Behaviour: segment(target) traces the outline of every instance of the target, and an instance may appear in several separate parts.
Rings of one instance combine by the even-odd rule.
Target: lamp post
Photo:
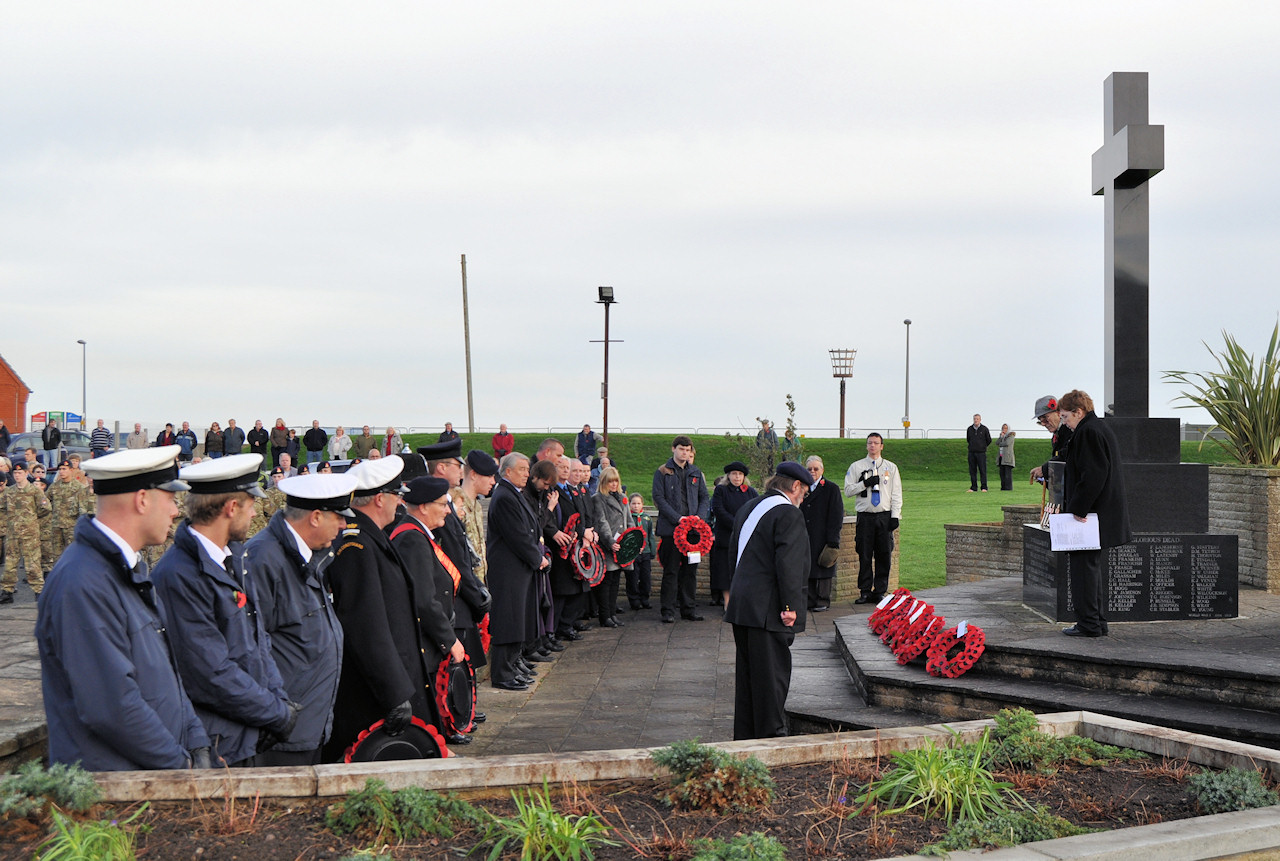
[[[608,418],[609,341],[609,316],[610,306],[616,301],[614,297],[614,290],[612,286],[599,286],[597,304],[604,304],[604,358],[603,379],[601,393],[603,404],[603,445],[608,448],[609,429]]]
[[[904,431],[904,439],[909,438],[910,419],[909,416],[909,373],[910,351],[910,326],[912,322],[909,318],[903,320],[906,327],[906,352],[905,375],[904,412],[902,420]]]
[[[843,439],[846,435],[845,421],[846,389],[846,379],[852,377],[854,361],[856,357],[856,349],[830,349],[830,355],[834,377],[840,379],[839,438]]]
[[[80,339],[76,342],[82,346],[82,406],[80,424],[82,430],[85,428],[87,420],[86,416],[87,400],[87,347],[85,339]]]

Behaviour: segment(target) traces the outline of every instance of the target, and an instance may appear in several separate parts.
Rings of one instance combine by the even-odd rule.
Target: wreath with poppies
[[[580,541],[574,543],[572,558],[576,575],[592,587],[600,584],[604,579],[606,568],[603,553],[594,543],[585,543]]]
[[[895,594],[885,606],[877,609],[868,619],[868,624],[874,634],[882,634],[889,625],[900,615],[909,611],[915,600],[908,590],[898,590],[903,594]]]
[[[926,651],[936,637],[945,627],[945,617],[931,614],[923,614],[908,628],[900,632],[893,645],[892,649],[900,665],[905,665]]]
[[[565,524],[562,531],[571,536],[576,536],[577,529],[581,519],[579,512],[570,515]],[[572,542],[557,548],[561,559],[568,559],[570,555],[572,546]]]
[[[956,678],[969,670],[983,653],[985,648],[985,635],[981,628],[968,624],[966,632],[962,637],[957,634],[958,628],[949,629],[937,635],[928,649],[927,656],[926,670],[930,675]],[[951,651],[962,644],[962,650],[952,655]]]
[[[695,553],[702,554],[708,553],[714,542],[714,537],[710,526],[698,516],[686,516],[680,520],[674,531],[673,538],[676,547],[682,554],[687,555]]]
[[[453,735],[469,732],[473,728],[476,697],[474,670],[468,659],[454,664],[447,655],[438,667],[434,683],[436,703],[446,734]]]
[[[880,639],[889,646],[891,651],[895,651],[911,629],[923,618],[930,617],[934,614],[934,606],[920,600],[911,610],[897,617],[886,630]]]
[[[477,626],[483,651],[487,655],[490,649],[491,637],[489,629],[490,615],[486,612]]]

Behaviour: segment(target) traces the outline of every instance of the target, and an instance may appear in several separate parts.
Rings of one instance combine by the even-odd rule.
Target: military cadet
[[[345,633],[343,661],[333,719],[333,733],[323,752],[324,761],[340,761],[359,734],[381,719],[388,735],[400,735],[416,717],[430,724],[433,700],[426,685],[437,667],[430,667],[417,617],[413,583],[383,530],[397,517],[404,459],[391,457],[366,460],[346,472],[358,481],[352,504],[354,514],[336,541],[335,558],[328,571],[334,606]]]
[[[435,533],[435,540],[459,570],[460,578],[454,603],[454,627],[474,670],[486,666],[487,662],[478,625],[489,612],[492,603],[489,590],[475,573],[473,552],[469,545],[466,526],[450,498],[447,518]],[[459,487],[464,477],[464,463],[461,456],[461,439],[455,439],[418,448],[418,452],[426,461],[427,474],[444,479],[450,488]],[[484,721],[485,715],[480,713],[478,721]]]
[[[449,482],[442,477],[422,476],[411,480],[403,497],[404,505],[397,518],[387,529],[392,544],[412,579],[419,626],[428,658],[428,667],[437,667],[446,659],[456,663],[466,660],[468,654],[456,633],[454,616],[455,594],[461,582],[461,572],[439,544],[443,526],[450,515]],[[432,701],[434,723],[449,744],[464,745],[472,743],[470,737],[462,734],[449,734]]]
[[[177,446],[120,451],[95,458],[84,465],[98,498],[97,514],[77,521],[74,540],[52,571],[40,602],[36,633],[41,662],[43,698],[48,724],[48,746],[50,762],[80,765],[89,771],[210,767],[209,740],[178,675],[169,642],[166,606],[155,591],[139,551],[145,546],[162,542],[177,511],[173,494],[188,487],[178,479]]]
[[[57,480],[47,493],[52,509],[52,515],[42,521],[49,524],[47,541],[42,544],[42,559],[46,572],[50,571],[61,554],[72,540],[75,524],[81,514],[91,513],[91,508],[87,501],[90,494],[85,486],[75,479],[77,470],[67,458],[58,465]]]
[[[462,484],[451,491],[455,509],[462,519],[473,556],[473,572],[481,583],[486,582],[487,563],[485,553],[484,510],[479,498],[489,496],[497,480],[497,462],[485,452],[473,449],[467,453]]]
[[[258,586],[258,609],[270,639],[273,655],[289,699],[300,705],[298,722],[287,742],[282,742],[258,756],[260,766],[313,765],[321,762],[322,745],[330,738],[345,636],[324,583],[326,570],[333,558],[332,543],[353,513],[348,509],[357,480],[348,473],[292,477],[279,484],[285,499],[284,507],[273,515],[267,527],[246,544],[247,567]]]
[[[256,754],[290,738],[300,708],[288,699],[259,611],[257,579],[245,571],[243,543],[253,511],[252,498],[262,494],[257,482],[263,457],[254,453],[209,459],[182,469],[179,476],[190,485],[186,520],[178,527],[172,546],[155,567],[153,580],[168,610],[168,623],[178,668],[192,702],[210,738],[215,765],[257,766]]]
[[[13,464],[14,485],[6,488],[0,496],[0,508],[6,517],[6,556],[3,577],[0,581],[0,604],[13,603],[17,582],[17,570],[20,559],[24,565],[27,582],[36,596],[41,593],[44,583],[41,553],[41,532],[39,521],[51,516],[51,506],[41,486],[29,480],[27,464],[19,461]]]
[[[283,510],[286,504],[286,496],[278,487],[279,483],[286,478],[284,470],[278,466],[270,471],[268,486],[265,492],[264,507],[265,516],[269,519],[278,511]]]

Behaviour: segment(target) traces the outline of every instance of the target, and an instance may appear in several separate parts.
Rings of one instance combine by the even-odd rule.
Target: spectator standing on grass
[[[448,442],[459,439],[459,434],[455,431],[451,422],[445,422],[444,429],[438,437],[438,442]]]
[[[346,459],[347,453],[352,448],[352,441],[350,436],[346,434],[343,426],[338,426],[333,436],[329,438],[328,442],[329,460],[341,460]]]
[[[975,492],[979,491],[978,478],[980,473],[982,492],[988,492],[987,471],[987,450],[992,441],[989,429],[982,423],[980,414],[974,414],[973,419],[973,424],[967,428],[966,434],[968,457],[968,466],[971,484],[968,492]]]
[[[260,419],[255,421],[254,426],[248,433],[246,438],[250,448],[250,453],[262,455],[265,463],[268,453],[268,448],[270,441],[270,434],[264,427]]]
[[[313,420],[311,427],[305,432],[302,443],[306,450],[306,464],[317,463],[324,459],[325,451],[328,444],[329,436],[319,425],[318,420]]]
[[[371,434],[369,425],[363,425],[362,434],[353,438],[350,454],[351,459],[364,459],[368,458],[370,451],[376,449],[378,444],[377,438]]]
[[[216,459],[223,457],[224,435],[218,422],[214,420],[206,433],[205,442],[205,458]]]
[[[300,455],[302,448],[301,441],[298,437],[295,429],[289,428],[285,449],[285,453],[289,454],[293,463],[299,463],[301,459]]]
[[[491,439],[491,443],[495,459],[499,460],[506,455],[511,453],[514,449],[515,441],[513,436],[508,431],[506,423],[500,425],[499,432],[493,435]]]
[[[286,452],[290,437],[289,429],[285,425],[283,418],[278,418],[270,432],[270,439],[272,463],[272,467],[279,466],[280,456]]]
[[[180,463],[187,463],[191,461],[195,450],[198,444],[197,437],[190,428],[189,422],[183,421],[180,429],[175,436],[175,444],[179,446],[180,450],[178,458]]]
[[[772,473],[775,453],[778,447],[778,438],[769,420],[761,420],[761,428],[756,437],[756,447],[766,453],[766,472]]]
[[[223,451],[224,455],[241,454],[246,438],[243,430],[238,427],[235,419],[229,419],[228,424],[223,434]]]
[[[135,423],[133,432],[126,438],[126,447],[131,450],[142,449],[148,447],[148,442],[140,423]]]
[[[382,456],[388,456],[402,452],[404,448],[404,444],[401,436],[393,426],[388,425],[381,449]]]
[[[1001,483],[1000,491],[1013,491],[1012,473],[1015,466],[1014,448],[1016,433],[1011,431],[1007,423],[1002,425],[1001,431],[997,441],[998,449],[998,466]]]
[[[90,450],[92,458],[100,457],[110,452],[114,445],[114,440],[112,432],[105,428],[103,419],[97,419],[96,426],[90,435]],[[1,450],[7,450],[8,443],[6,442]]]
[[[176,445],[176,436],[172,423],[166,423],[163,430],[158,434],[154,444],[155,447],[164,447]]]
[[[582,431],[578,433],[575,442],[575,452],[578,459],[583,463],[589,463],[596,454],[598,439],[592,430],[589,424],[584,424]]]

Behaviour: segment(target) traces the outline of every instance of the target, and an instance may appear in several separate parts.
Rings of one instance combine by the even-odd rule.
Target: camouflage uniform
[[[163,544],[149,546],[143,549],[142,554],[150,567],[154,566],[164,554],[173,544],[175,534],[179,525],[185,518],[185,500],[187,496],[187,491],[181,491],[175,494],[175,503],[179,511],[179,516],[173,520],[170,526],[167,538]]]
[[[253,497],[254,513],[249,526],[248,537],[251,538],[265,528],[275,510],[274,505],[268,498]]]
[[[28,583],[36,595],[43,589],[43,576],[41,564],[39,520],[51,515],[51,506],[41,486],[33,481],[24,486],[9,486],[0,495],[0,510],[5,514],[7,555],[3,576],[0,580],[0,587],[6,592],[12,593],[16,590],[19,559],[23,561]]]
[[[462,517],[465,533],[473,553],[473,572],[482,583],[487,581],[487,561],[485,557],[484,511],[479,499],[470,500],[460,488],[451,488],[450,494],[456,508]]]
[[[286,506],[286,494],[273,484],[266,489],[266,498],[263,500],[264,504],[264,511],[268,520],[278,511],[283,511]]]
[[[47,494],[52,507],[52,516],[41,520],[42,544],[42,560],[45,573],[49,572],[66,547],[72,542],[75,524],[81,514],[90,513],[92,509],[88,501],[89,490],[78,481],[56,481]]]

